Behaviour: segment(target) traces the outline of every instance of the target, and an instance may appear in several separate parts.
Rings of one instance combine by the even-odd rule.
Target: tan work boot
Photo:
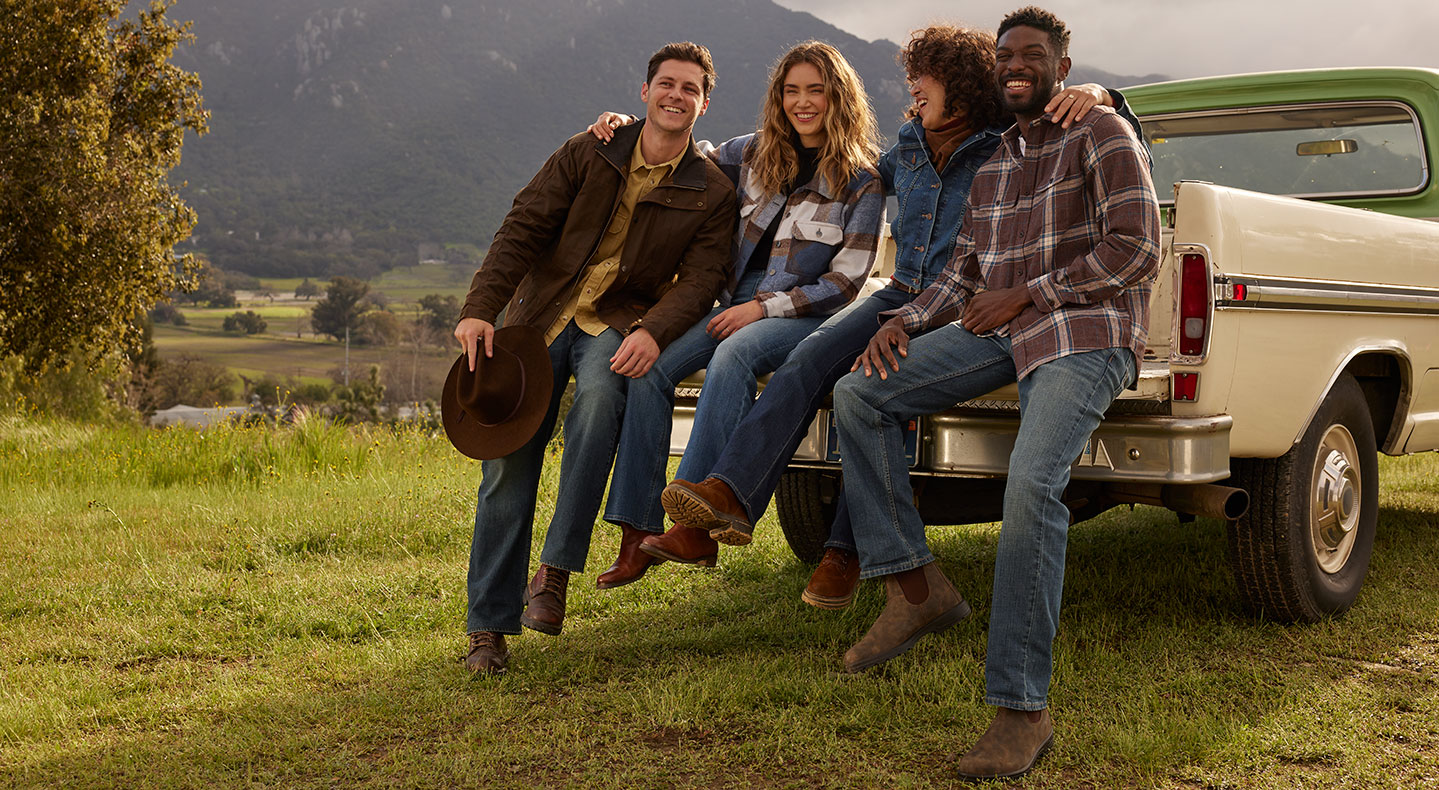
[[[509,654],[506,648],[504,635],[496,632],[484,631],[468,633],[469,651],[464,661],[467,670],[476,675],[499,675],[505,673]]]
[[[1032,713],[999,707],[990,726],[971,749],[960,757],[957,767],[959,778],[974,781],[1001,778],[1014,778],[1026,774],[1051,747],[1053,740],[1053,728],[1050,714],[1047,708],[1039,712],[1035,720],[1031,720]]]
[[[728,484],[717,478],[710,477],[696,484],[680,479],[673,480],[661,493],[661,504],[665,511],[676,523],[707,530],[710,538],[718,542],[734,546],[748,545],[752,540],[753,527],[743,507]]]
[[[844,654],[844,667],[846,672],[854,673],[882,663],[908,650],[923,636],[943,630],[961,621],[970,614],[970,607],[939,569],[937,563],[932,562],[920,568],[927,594],[914,602],[907,598],[898,573],[884,576],[887,605],[862,639]]]
[[[812,575],[801,597],[805,603],[823,609],[842,609],[852,602],[859,579],[860,569],[858,556],[854,553],[843,549],[830,547],[826,550],[821,561]]]

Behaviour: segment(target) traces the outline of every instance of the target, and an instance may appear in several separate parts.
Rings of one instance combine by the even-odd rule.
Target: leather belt
[[[893,288],[912,295],[916,295],[921,293],[921,289],[915,288],[907,285],[893,278],[890,279],[888,286]]]

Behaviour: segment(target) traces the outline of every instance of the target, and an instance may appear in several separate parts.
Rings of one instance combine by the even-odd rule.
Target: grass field
[[[344,365],[344,345],[311,333],[309,318],[315,300],[297,300],[291,296],[300,279],[262,279],[262,284],[277,296],[273,299],[246,292],[237,293],[241,305],[235,308],[181,307],[187,326],[155,325],[154,343],[162,356],[192,354],[221,365],[246,378],[255,379],[267,374],[302,383],[331,382],[330,372]],[[457,266],[429,265],[398,268],[383,275],[370,285],[390,299],[388,308],[403,320],[413,320],[418,310],[418,298],[435,292],[464,298],[472,272]],[[363,377],[370,364],[393,365],[405,371],[400,378],[407,381],[412,367],[418,367],[416,391],[438,399],[439,386],[454,359],[456,351],[438,348],[426,349],[416,355],[407,347],[367,347],[352,344],[350,351],[351,377]],[[234,312],[252,310],[268,322],[265,333],[249,336],[223,332],[223,320]]]
[[[798,601],[810,569],[790,556],[772,520],[761,522],[754,546],[725,550],[717,570],[662,566],[634,585],[599,593],[592,584],[617,547],[615,528],[597,526],[587,573],[574,579],[563,636],[526,634],[512,641],[512,670],[504,679],[470,680],[462,668],[465,569],[479,465],[458,456],[443,439],[405,430],[341,429],[314,422],[283,430],[151,431],[80,426],[0,416],[0,785],[18,787],[951,787],[953,756],[982,731],[990,713],[981,706],[985,633],[996,526],[935,529],[931,540],[944,570],[975,605],[976,616],[867,675],[840,675],[840,656],[880,611],[881,591],[868,583],[850,610],[823,613]],[[1115,510],[1073,529],[1053,691],[1057,746],[1021,788],[1433,787],[1439,775],[1439,455],[1382,460],[1380,525],[1368,582],[1354,611],[1311,626],[1280,626],[1243,615],[1224,561],[1223,525],[1205,520],[1185,525],[1158,509]],[[537,517],[548,518],[558,463],[549,463]]]
[[[201,321],[192,321],[192,325],[183,327],[157,326],[154,335],[157,348],[165,355],[194,354],[253,379],[269,373],[283,380],[293,377],[301,381],[331,381],[329,371],[342,366],[346,357],[343,345],[308,336],[301,338],[278,336],[268,332],[252,336],[241,336],[204,328]],[[393,358],[402,366],[409,366],[411,359],[410,349],[351,346],[350,355],[351,377],[362,378],[370,364],[381,364]],[[454,360],[456,352],[434,348],[420,351],[418,362],[427,381],[441,381]]]

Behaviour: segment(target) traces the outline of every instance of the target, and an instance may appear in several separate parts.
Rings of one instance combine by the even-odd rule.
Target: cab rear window
[[[1273,107],[1149,116],[1142,119],[1143,130],[1150,143],[1154,162],[1153,174],[1161,199],[1174,197],[1167,186],[1182,180],[1202,180],[1226,186],[1297,197],[1338,198],[1400,195],[1420,191],[1427,185],[1428,171],[1417,117],[1408,106],[1395,102],[1362,102]]]

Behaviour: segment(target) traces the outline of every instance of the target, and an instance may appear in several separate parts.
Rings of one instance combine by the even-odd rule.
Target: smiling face
[[[1010,28],[999,39],[996,50],[995,81],[1004,108],[1022,122],[1032,121],[1041,115],[1044,107],[1056,92],[1069,71],[1070,61],[1068,57],[1059,57],[1049,34],[1036,28],[1021,25]]]
[[[954,119],[946,111],[946,93],[944,85],[930,75],[923,75],[911,79],[909,91],[914,101],[915,111],[923,129],[937,130]]]
[[[785,76],[782,88],[782,105],[785,115],[801,139],[802,146],[813,148],[821,146],[826,138],[825,120],[828,104],[823,77],[817,67],[807,62],[801,62],[791,67]]]
[[[678,60],[667,60],[661,63],[652,79],[643,85],[640,96],[647,106],[647,123],[666,133],[688,136],[696,120],[706,112],[708,100],[704,92],[704,71],[700,66],[691,62]]]

